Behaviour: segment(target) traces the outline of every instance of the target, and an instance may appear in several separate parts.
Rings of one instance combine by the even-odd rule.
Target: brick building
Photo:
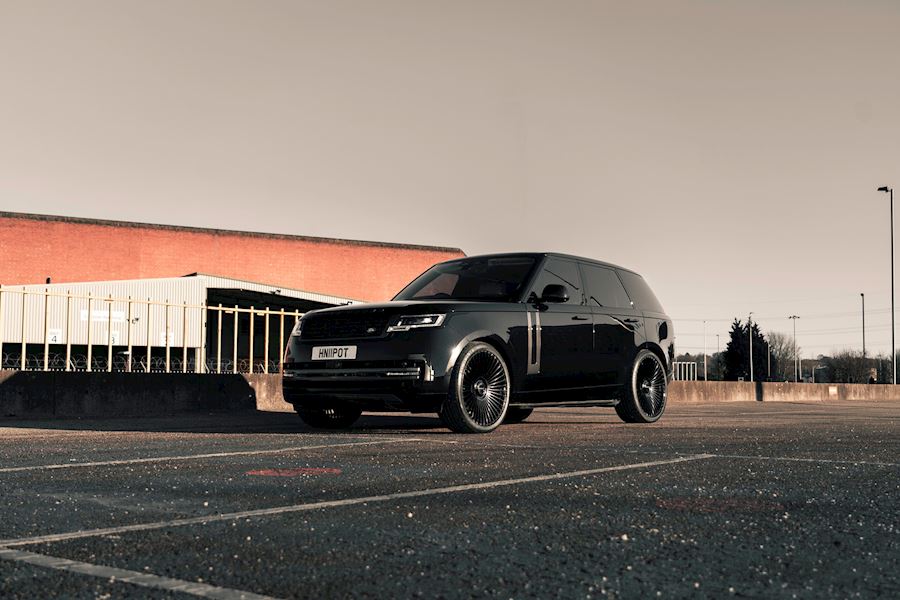
[[[53,283],[173,277],[200,272],[238,279],[277,284],[290,288],[368,301],[388,300],[406,283],[434,263],[465,255],[458,248],[450,248],[246,232],[4,212],[0,212],[0,285],[40,284],[51,278]]]

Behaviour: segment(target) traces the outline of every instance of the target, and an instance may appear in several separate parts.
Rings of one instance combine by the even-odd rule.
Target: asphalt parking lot
[[[623,425],[610,409],[541,409],[526,422],[480,436],[454,435],[431,416],[367,415],[348,433],[311,432],[293,414],[203,415],[166,419],[81,421],[0,421],[0,476],[4,514],[0,524],[0,595],[4,598],[62,597],[80,598],[431,597],[614,597],[897,598],[900,588],[900,403],[734,403],[670,407],[661,421],[653,426]]]

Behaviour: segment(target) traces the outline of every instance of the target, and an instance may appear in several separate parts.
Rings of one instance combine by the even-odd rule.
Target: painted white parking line
[[[110,581],[123,582],[139,586],[173,592],[188,594],[200,597],[224,600],[272,600],[271,597],[238,590],[144,573],[60,558],[13,549],[0,549],[0,559],[24,563],[40,567],[76,573],[106,579]]]
[[[795,457],[775,457],[755,455],[738,455],[716,454],[715,456],[721,458],[743,459],[752,460],[775,461],[797,462],[810,463],[833,464],[872,466],[900,467],[900,463],[881,462],[873,461],[862,461],[827,459]]]
[[[713,458],[712,454],[700,454],[683,456],[676,458],[591,469],[477,483],[473,483],[372,496],[343,499],[236,512],[215,514],[205,516],[72,532],[16,539],[0,540],[0,548],[61,541],[141,531],[147,531],[241,519],[271,516],[330,508],[384,502],[426,496],[439,495],[571,478],[596,475],[602,473],[639,469]]]
[[[754,460],[765,461],[780,461],[810,463],[833,464],[867,466],[900,467],[900,463],[883,462],[873,461],[860,461],[816,458],[796,457],[785,457],[754,455],[713,454],[715,455],[705,455],[717,458]],[[661,452],[634,450],[636,451],[624,451],[628,454],[639,455],[656,455],[669,454]],[[686,456],[695,456],[693,455],[683,455]]]
[[[307,450],[361,446],[416,442],[424,442],[429,441],[421,438],[401,438],[397,439],[378,440],[307,446],[295,446],[275,449],[253,450],[170,456],[88,462],[79,462],[13,467],[0,468],[0,474],[5,473],[46,470],[111,466],[173,461],[178,461],[239,456],[249,456],[286,453]]]

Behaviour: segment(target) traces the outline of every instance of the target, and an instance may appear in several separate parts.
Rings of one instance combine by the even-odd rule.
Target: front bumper
[[[283,375],[283,394],[286,401],[295,405],[309,408],[326,406],[336,400],[358,404],[369,410],[386,410],[433,411],[447,391],[442,379],[436,379],[431,365],[423,359],[416,360],[364,362],[345,361],[330,366],[317,363],[285,363]]]
[[[337,399],[363,405],[368,410],[399,410],[431,412],[446,396],[454,351],[461,342],[460,334],[451,327],[445,327],[417,329],[389,334],[379,338],[331,340],[307,340],[292,336],[289,347],[289,357],[284,366],[283,388],[285,401],[301,406],[322,406]],[[351,360],[317,360],[313,358],[313,347],[330,345],[356,346],[356,358]]]
[[[422,377],[422,369],[418,367],[372,368],[363,368],[335,369],[297,369],[290,371],[285,371],[285,377],[289,377],[292,381],[305,382],[342,382],[353,381],[357,382],[412,381],[419,381]]]

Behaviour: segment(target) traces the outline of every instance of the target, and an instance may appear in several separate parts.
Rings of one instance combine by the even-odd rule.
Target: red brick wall
[[[322,239],[250,234],[213,230],[188,230],[169,227],[133,224],[81,222],[30,216],[12,216],[0,214],[0,281],[3,285],[41,283],[49,276],[54,283],[181,276],[189,273],[200,272],[363,300],[374,301],[389,299],[409,281],[434,263],[463,255],[451,249],[392,246]]]

